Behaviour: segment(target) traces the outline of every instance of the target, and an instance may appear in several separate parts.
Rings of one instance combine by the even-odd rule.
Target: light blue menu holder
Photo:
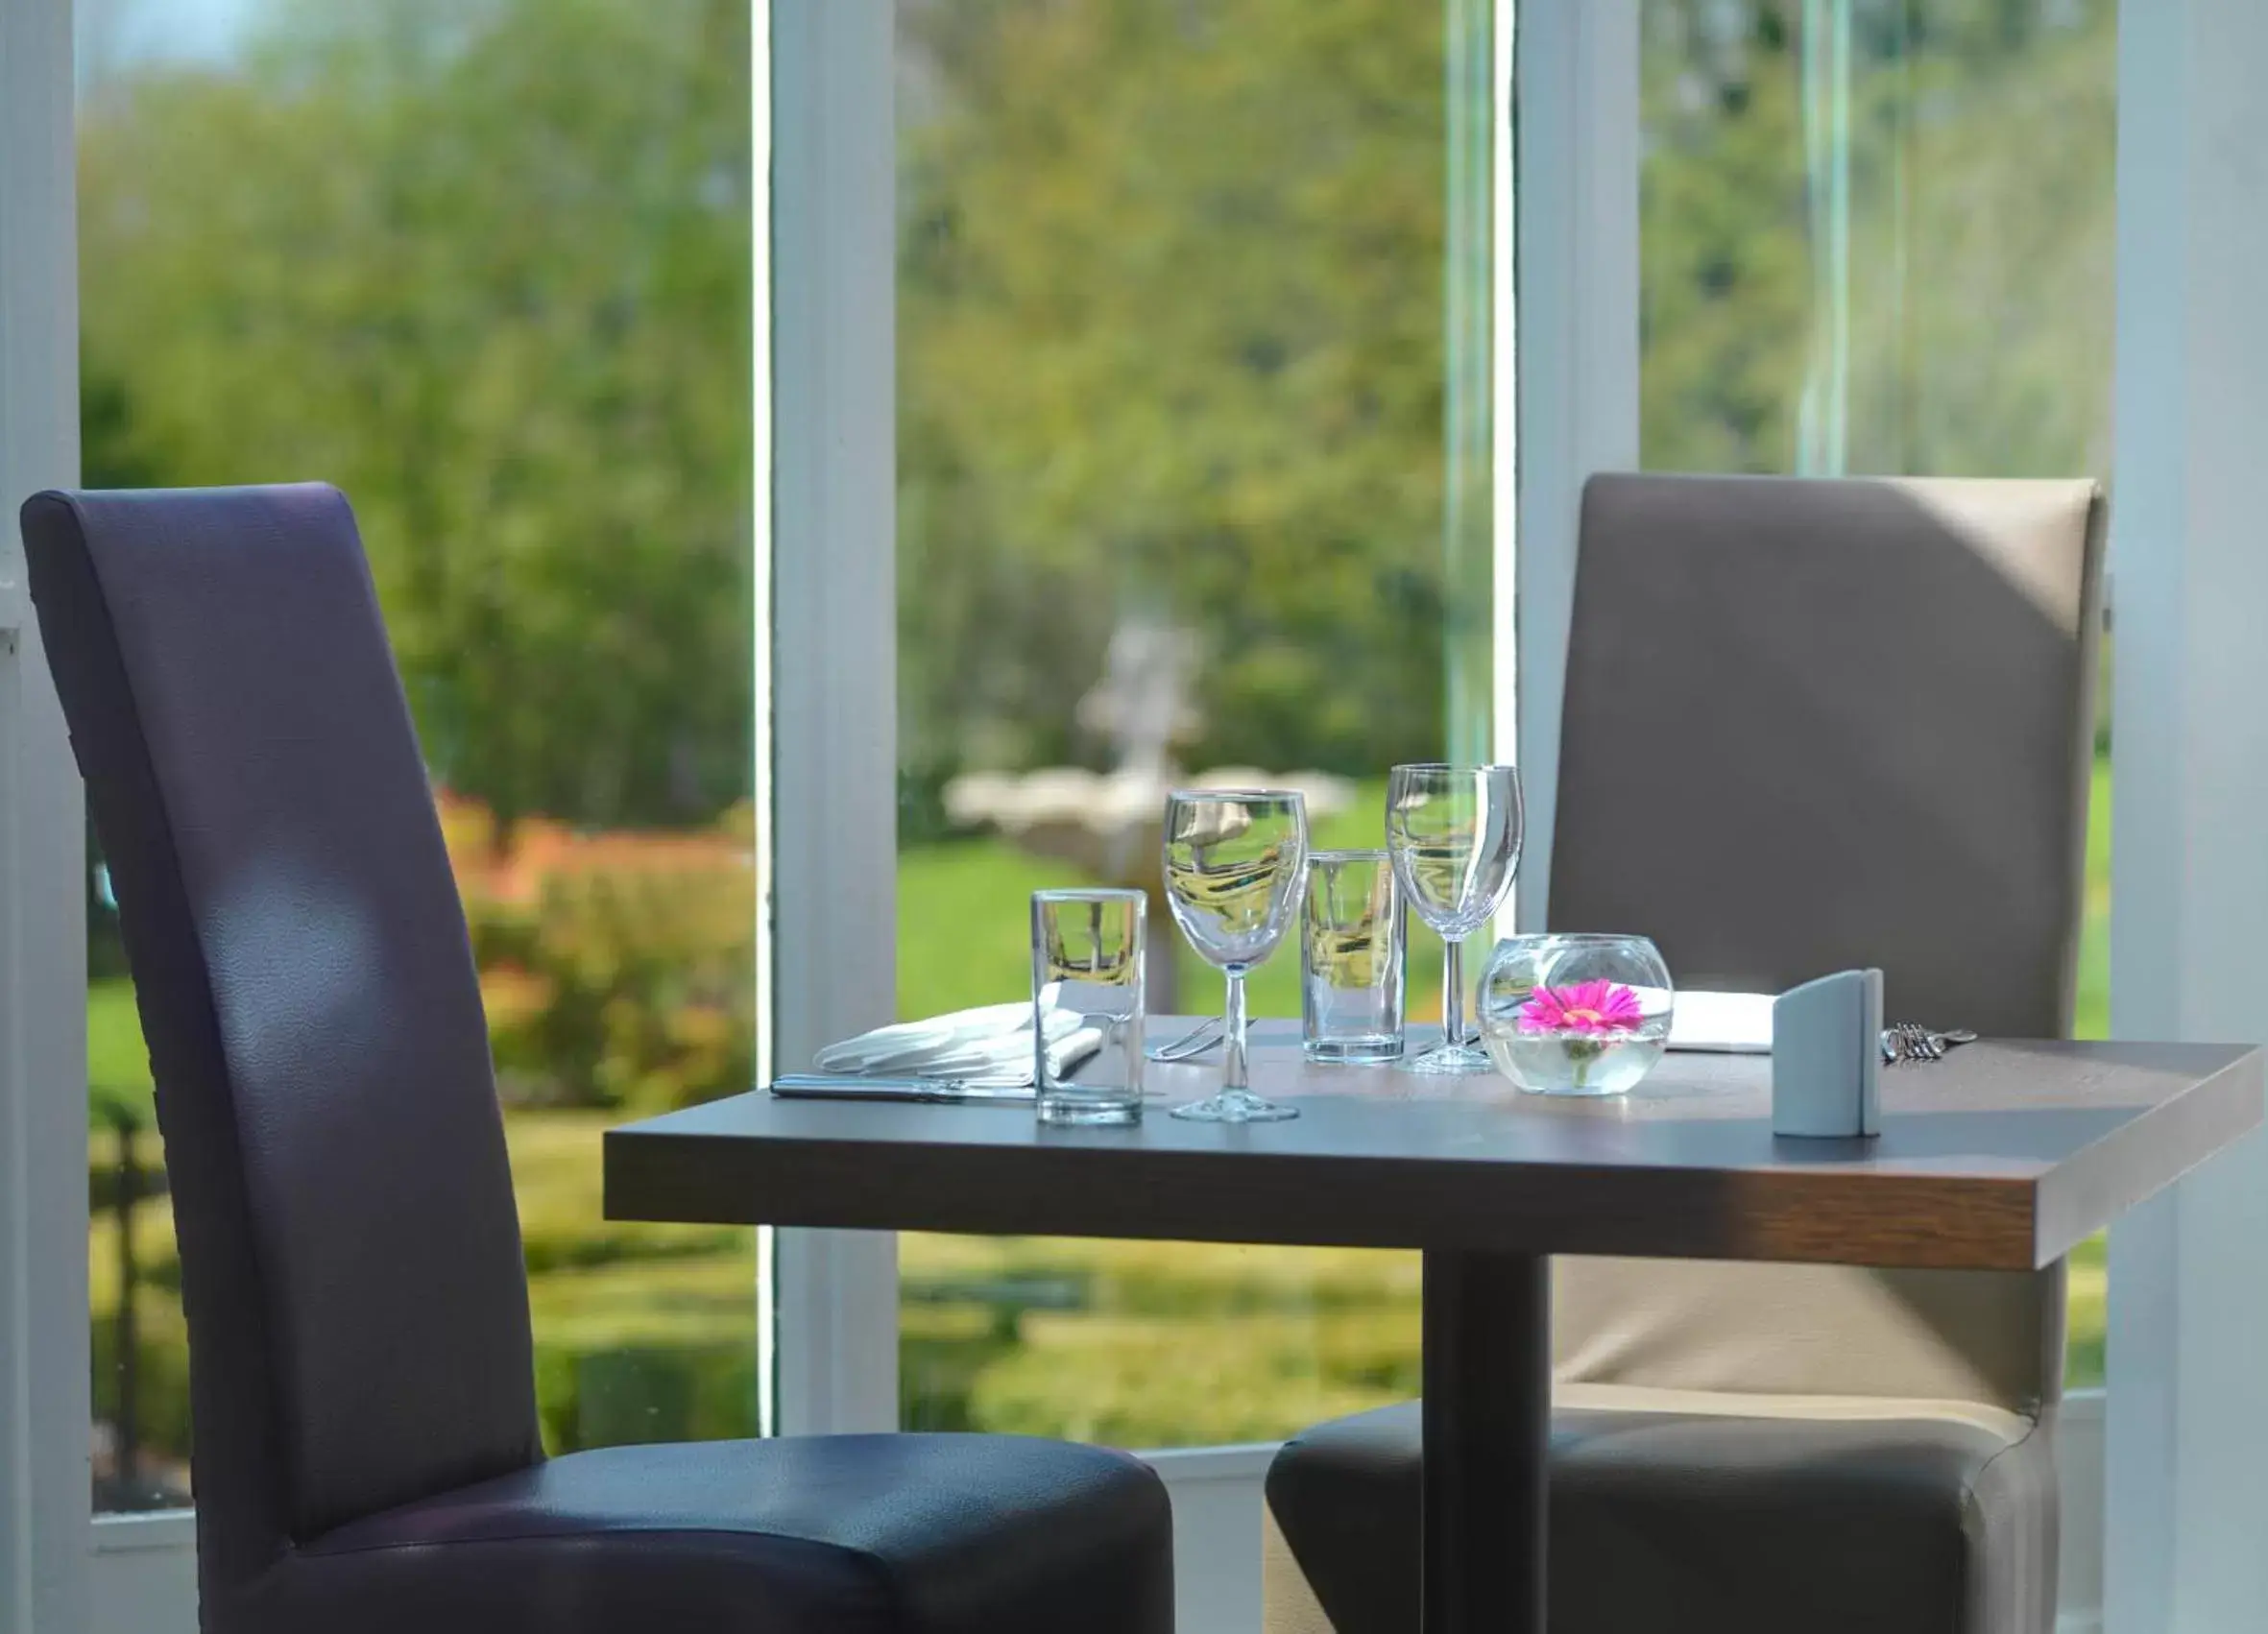
[[[1878,1136],[1883,978],[1879,969],[1828,974],[1778,996],[1773,1010],[1773,1125],[1775,1136],[1823,1139]]]

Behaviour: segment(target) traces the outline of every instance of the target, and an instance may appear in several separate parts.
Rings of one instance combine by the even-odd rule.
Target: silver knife
[[[769,1086],[771,1094],[784,1098],[825,1098],[952,1104],[1032,1104],[1035,1093],[1029,1084],[1016,1085],[958,1079],[835,1073],[793,1073],[781,1075]]]

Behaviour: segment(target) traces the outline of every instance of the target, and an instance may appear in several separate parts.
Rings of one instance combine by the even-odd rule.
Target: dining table
[[[1297,1104],[1296,1119],[1243,1125],[1170,1118],[1167,1106],[1206,1093],[1218,1077],[1218,1054],[1147,1069],[1143,1119],[1119,1128],[1040,1125],[1026,1105],[786,1098],[760,1090],[611,1129],[604,1137],[604,1205],[609,1219],[1420,1250],[1422,1258],[1422,1630],[1427,1634],[1541,1634],[1545,1617],[1547,1450],[1551,1409],[1550,1257],[1632,1256],[1976,1270],[2043,1269],[2262,1120],[2262,1050],[2216,1044],[1986,1040],[1882,1070],[1878,1137],[1798,1140],[1773,1134],[1769,1055],[1672,1052],[1627,1094],[1584,1099],[1524,1093],[1495,1075],[1437,1077],[1382,1066],[1314,1065],[1300,1055],[1296,1022],[1256,1022],[1250,1063],[1255,1092]],[[1152,1037],[1176,1038],[1194,1019],[1151,1018]]]

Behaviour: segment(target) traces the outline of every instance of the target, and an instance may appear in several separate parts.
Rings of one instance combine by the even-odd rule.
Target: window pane
[[[1382,845],[1385,768],[1443,752],[1450,478],[1445,433],[1446,244],[1455,231],[1445,87],[1460,39],[1487,52],[1487,8],[1349,0],[899,0],[899,600],[902,788],[898,1008],[908,1019],[1028,994],[1027,894],[1076,881],[1158,886],[1156,815],[1175,771],[1313,778],[1318,845]],[[1277,1437],[1321,1416],[1409,1397],[1417,1388],[1416,1262],[1409,1256],[1153,1243],[908,1237],[901,1240],[903,1423],[1065,1434],[1139,1447]],[[1151,1014],[1218,1011],[1221,978],[1189,955],[1153,895]],[[1296,950],[1289,943],[1253,979],[1255,1016],[1297,1016]],[[1418,933],[1410,948],[1414,1015],[1439,1015],[1439,944]],[[1460,606],[1486,629],[1487,585]]]
[[[756,899],[751,851],[750,8],[746,0],[301,0],[184,7],[172,0],[84,6],[81,214],[85,481],[97,487],[332,479],[354,502],[437,791],[481,970],[529,1262],[543,1432],[550,1448],[753,1432],[757,1415],[756,1248],[748,1231],[612,1225],[600,1215],[599,1132],[610,1121],[744,1089],[753,1071]],[[172,1233],[164,1184],[132,997],[97,872],[89,973],[97,1506],[178,1503],[187,1495],[185,1345]]]
[[[1653,469],[1992,476],[2110,475],[2117,6],[2098,0],[1644,0],[1642,425],[1645,462]],[[2111,775],[2106,723],[2094,776],[2077,1031],[2097,1038],[2107,1031]],[[2072,1258],[2070,1382],[2102,1382],[2103,1263],[2099,1238]]]

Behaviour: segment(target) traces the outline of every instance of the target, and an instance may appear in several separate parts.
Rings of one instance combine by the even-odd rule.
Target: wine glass
[[[1406,900],[1445,943],[1444,1029],[1441,1044],[1407,1061],[1408,1069],[1440,1074],[1490,1071],[1489,1056],[1467,1038],[1460,944],[1495,915],[1513,884],[1522,846],[1523,813],[1517,772],[1513,766],[1424,763],[1394,766],[1387,783],[1387,827],[1389,853]]]
[[[1166,804],[1162,858],[1169,906],[1183,934],[1200,956],[1225,973],[1227,984],[1226,1033],[1221,1089],[1213,1096],[1170,1110],[1173,1117],[1208,1121],[1245,1122],[1293,1117],[1298,1111],[1256,1096],[1249,1089],[1244,978],[1250,969],[1266,961],[1282,941],[1299,898],[1308,850],[1304,797],[1294,790],[1175,790]]]

